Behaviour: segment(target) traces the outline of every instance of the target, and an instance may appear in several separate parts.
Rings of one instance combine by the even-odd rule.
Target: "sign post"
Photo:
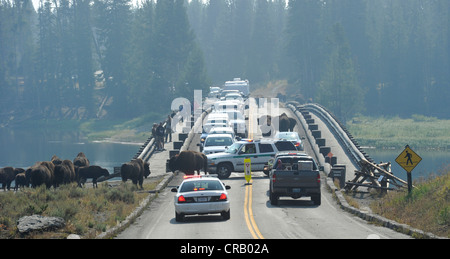
[[[408,188],[408,192],[411,193],[412,189],[412,177],[411,173],[414,168],[421,162],[422,158],[418,155],[407,145],[403,151],[397,158],[395,161],[404,169],[406,170],[407,174]]]
[[[247,182],[247,184],[251,184],[250,183],[252,177],[251,172],[251,160],[250,158],[246,158],[245,160],[244,158],[244,168],[245,178]]]

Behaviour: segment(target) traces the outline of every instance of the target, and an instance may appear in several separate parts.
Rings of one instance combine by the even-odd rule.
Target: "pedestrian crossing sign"
[[[411,173],[414,168],[421,162],[422,158],[418,155],[407,145],[404,150],[397,158],[395,161],[404,169],[409,173]]]

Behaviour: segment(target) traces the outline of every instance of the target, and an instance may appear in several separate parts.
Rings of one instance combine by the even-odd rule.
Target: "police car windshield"
[[[238,152],[238,151],[242,145],[242,143],[235,143],[229,147],[229,148],[224,152],[234,154]]]
[[[232,144],[232,140],[231,137],[210,137],[208,138],[207,138],[205,143],[205,147],[208,146],[229,146]]]
[[[213,180],[197,180],[193,181],[189,181],[184,183],[181,187],[180,192],[188,192],[205,191],[220,190],[224,190],[223,184],[219,181]]]

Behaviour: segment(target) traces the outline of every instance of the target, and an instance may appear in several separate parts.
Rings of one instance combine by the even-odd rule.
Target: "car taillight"
[[[221,195],[219,199],[221,201],[226,201],[227,199],[226,193],[225,195],[224,193],[222,194]]]
[[[300,145],[300,142],[298,142],[294,145],[297,147],[301,146]]]
[[[275,183],[276,181],[276,176],[275,172],[272,176],[272,182]]]
[[[186,202],[186,198],[185,200],[184,195],[183,197],[182,195],[178,197],[178,203],[182,203]]]
[[[321,184],[320,183],[321,181],[320,178],[320,173],[318,173],[317,176],[317,183]]]

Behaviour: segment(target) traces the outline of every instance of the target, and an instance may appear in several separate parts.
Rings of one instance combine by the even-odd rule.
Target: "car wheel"
[[[231,166],[227,164],[219,164],[217,168],[217,174],[219,179],[226,179],[230,177],[232,170]]]
[[[222,216],[224,220],[229,220],[230,218],[230,210],[222,212],[221,211],[221,216]]]
[[[319,195],[315,195],[311,197],[311,199],[315,205],[321,205],[321,194],[317,194]]]
[[[176,212],[175,213],[175,218],[177,222],[183,222],[185,218],[184,214],[180,214]]]
[[[270,199],[271,205],[278,205],[279,196],[271,192],[270,193]]]

